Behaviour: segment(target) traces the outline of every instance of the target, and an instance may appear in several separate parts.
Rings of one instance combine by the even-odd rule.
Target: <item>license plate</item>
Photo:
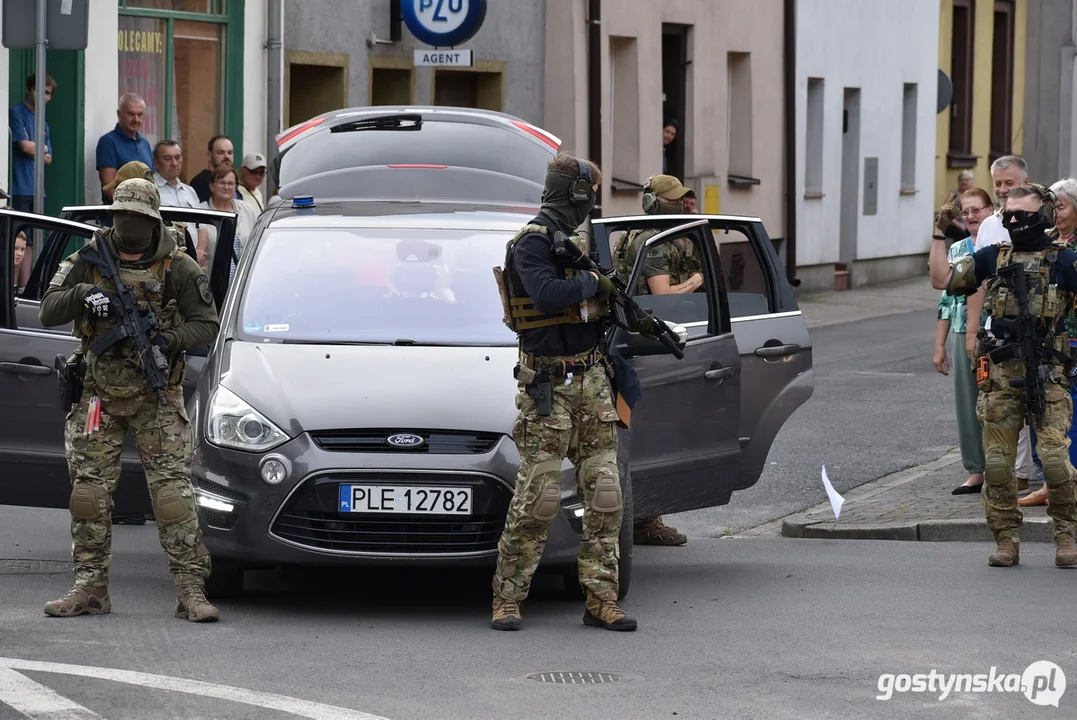
[[[448,515],[467,515],[471,513],[472,503],[472,487],[437,487],[382,485],[359,485],[341,484],[339,488],[339,510],[345,513],[382,513]]]

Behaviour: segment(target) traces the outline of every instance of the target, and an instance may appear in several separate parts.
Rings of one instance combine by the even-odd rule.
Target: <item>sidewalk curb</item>
[[[780,536],[807,539],[871,539],[938,542],[946,541],[969,542],[993,542],[993,537],[986,525],[986,519],[934,519],[908,522],[856,524],[810,519],[813,514],[826,513],[832,517],[832,508],[828,501],[751,530],[750,535],[770,534],[780,526]],[[869,482],[843,493],[846,502],[863,500],[912,482],[930,474],[961,462],[960,450],[956,448],[934,461],[912,467]],[[1053,542],[1053,525],[1050,518],[1033,518],[1025,517],[1021,529],[1021,540],[1025,542]]]

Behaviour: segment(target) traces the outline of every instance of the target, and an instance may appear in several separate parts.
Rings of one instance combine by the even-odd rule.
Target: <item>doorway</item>
[[[664,23],[662,27],[662,118],[663,126],[672,119],[676,123],[677,131],[676,137],[665,149],[665,173],[671,174],[684,182],[685,170],[685,153],[687,102],[688,48],[688,36],[690,25]],[[653,172],[645,172],[647,176],[658,173],[657,169]],[[649,129],[643,132],[649,133]]]
[[[860,88],[844,88],[841,203],[839,253],[839,261],[846,266],[840,269],[847,270],[857,255],[858,221],[859,214],[860,118]]]
[[[57,82],[54,95],[47,105],[45,115],[52,144],[52,161],[45,169],[45,197],[44,214],[58,218],[63,206],[83,204],[84,180],[83,174],[84,162],[84,50],[46,50],[46,71]],[[36,68],[35,49],[14,49],[9,52],[9,108],[24,101],[26,91],[26,79]],[[10,161],[4,189],[11,191]],[[11,146],[10,153],[19,152]]]
[[[348,87],[348,58],[346,54],[312,53],[295,51],[288,53],[287,63],[285,125],[290,127],[327,112],[347,107]]]

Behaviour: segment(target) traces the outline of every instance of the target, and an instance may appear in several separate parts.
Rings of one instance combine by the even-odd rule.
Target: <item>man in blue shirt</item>
[[[120,99],[117,112],[118,122],[114,129],[99,139],[96,150],[96,163],[102,188],[102,203],[111,204],[111,193],[103,190],[115,177],[119,168],[131,161],[141,161],[154,170],[152,149],[147,139],[140,134],[146,104],[143,98],[135,93],[126,93]]]
[[[32,212],[34,207],[35,179],[34,175],[35,155],[37,148],[35,133],[36,76],[32,74],[26,80],[26,95],[24,101],[9,109],[9,129],[13,147],[12,160],[12,205],[14,209]],[[45,124],[44,165],[50,164],[52,157],[52,146],[48,123]],[[44,93],[46,104],[50,101],[56,86],[56,81],[46,73]]]

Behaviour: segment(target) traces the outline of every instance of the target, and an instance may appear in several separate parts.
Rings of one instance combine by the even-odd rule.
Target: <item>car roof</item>
[[[312,207],[293,207],[292,203],[283,202],[267,210],[274,212],[269,224],[269,228],[338,228],[391,227],[433,229],[465,229],[515,232],[534,217],[539,209],[539,205],[517,205],[476,202],[457,202],[410,200],[335,200],[323,203],[317,203]]]

